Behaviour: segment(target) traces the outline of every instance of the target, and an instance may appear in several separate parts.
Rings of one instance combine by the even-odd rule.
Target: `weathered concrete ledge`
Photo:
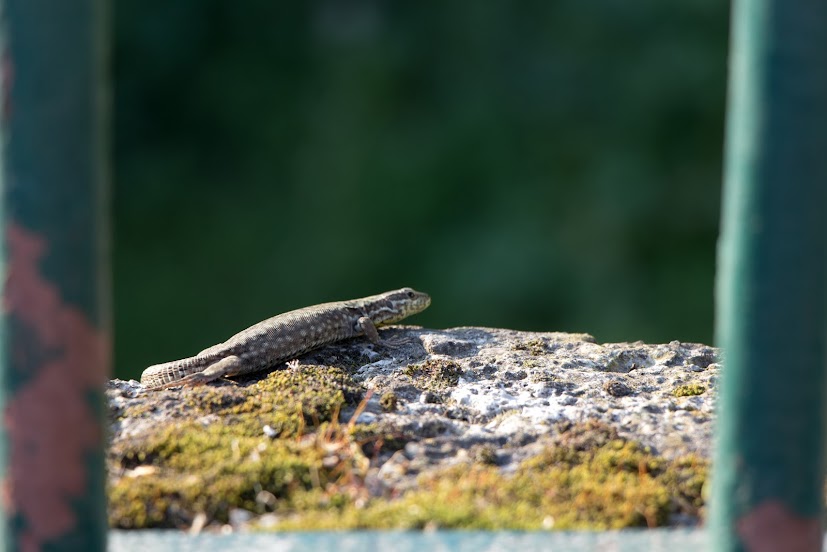
[[[358,338],[308,354],[286,368],[237,382],[197,388],[145,393],[137,382],[111,381],[108,393],[112,430],[108,461],[110,485],[110,522],[115,527],[244,528],[407,528],[442,527],[535,529],[606,528],[695,524],[699,521],[711,443],[715,383],[719,370],[715,349],[704,345],[674,342],[662,345],[635,343],[598,344],[587,334],[537,333],[485,328],[428,329],[398,326],[382,333],[397,345],[377,348]]]

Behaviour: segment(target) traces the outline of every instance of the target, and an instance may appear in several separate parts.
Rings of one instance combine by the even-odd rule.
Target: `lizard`
[[[234,335],[222,343],[212,346],[191,357],[150,366],[142,372],[141,383],[149,391],[178,386],[194,386],[208,383],[221,378],[254,373],[272,368],[299,355],[327,344],[362,335],[375,344],[382,344],[376,327],[397,322],[427,308],[431,301],[429,295],[409,288],[396,290],[358,299],[319,304],[283,313],[260,322]]]

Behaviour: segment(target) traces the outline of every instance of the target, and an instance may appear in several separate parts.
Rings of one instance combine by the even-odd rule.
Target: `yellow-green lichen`
[[[673,396],[678,397],[695,396],[703,394],[706,390],[705,386],[698,384],[689,384],[677,387],[673,392]]]

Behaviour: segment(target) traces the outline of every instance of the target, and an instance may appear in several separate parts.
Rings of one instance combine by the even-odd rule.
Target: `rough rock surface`
[[[672,458],[692,452],[708,458],[711,452],[715,381],[719,371],[716,349],[705,345],[675,342],[663,345],[647,345],[642,342],[599,344],[589,334],[539,333],[472,327],[446,330],[409,330],[422,344],[424,351],[412,351],[410,356],[364,364],[353,376],[374,391],[375,400],[390,390],[400,399],[395,413],[383,413],[374,400],[359,421],[368,421],[379,415],[404,431],[421,437],[383,467],[384,473],[405,473],[408,478],[417,471],[408,468],[464,459],[465,454],[483,454],[494,447],[497,464],[506,469],[531,455],[538,438],[556,432],[557,422],[601,420],[616,428],[620,435],[649,446],[660,455]],[[392,469],[396,462],[405,464],[406,470]]]
[[[676,342],[652,346],[641,342],[600,344],[588,334],[540,333],[473,327],[438,330],[396,326],[383,332],[395,345],[375,347],[357,338],[303,356],[284,370],[301,371],[303,365],[343,366],[353,380],[370,391],[360,409],[350,405],[341,412],[340,421],[385,426],[407,437],[401,449],[382,453],[372,459],[369,480],[383,488],[403,489],[415,486],[417,475],[458,463],[480,460],[507,473],[535,453],[566,424],[598,420],[614,428],[620,436],[637,441],[667,459],[690,453],[707,459],[711,451],[716,382],[719,372],[717,351],[706,345]],[[157,428],[191,416],[183,397],[203,392],[198,388],[145,393],[137,382],[113,380],[108,392],[112,424],[112,445],[142,439]],[[225,403],[234,401],[234,391],[257,382],[263,375],[240,381],[238,385],[226,383],[211,387],[226,391]],[[222,424],[221,414],[200,415],[201,424]],[[263,434],[270,435],[272,428],[262,427]]]

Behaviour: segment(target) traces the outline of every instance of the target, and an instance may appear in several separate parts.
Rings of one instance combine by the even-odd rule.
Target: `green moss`
[[[173,408],[177,409],[168,423],[139,438],[125,439],[112,446],[109,456],[110,488],[110,522],[112,526],[125,528],[172,527],[188,524],[196,513],[203,512],[211,519],[225,520],[230,508],[239,507],[259,512],[263,509],[255,500],[259,491],[265,490],[285,502],[298,491],[305,491],[351,477],[353,470],[363,471],[368,466],[360,447],[338,423],[338,413],[346,404],[355,404],[362,391],[342,370],[321,366],[303,366],[299,369],[274,372],[255,384],[244,387],[202,387],[192,392],[183,392]],[[136,476],[136,471],[120,477],[114,474],[140,467],[146,475]],[[272,440],[267,434],[281,437]]]
[[[695,396],[703,394],[706,390],[705,386],[698,384],[690,384],[686,385],[680,386],[673,391],[673,396],[678,397]]]
[[[345,374],[326,367],[303,367],[299,370],[275,373],[249,387],[210,389],[201,397],[186,395],[190,417],[162,427],[144,437],[120,440],[109,452],[109,519],[113,528],[187,527],[200,512],[210,521],[225,522],[232,507],[259,513],[274,512],[280,517],[276,529],[422,528],[427,527],[482,529],[598,529],[664,525],[672,512],[697,516],[702,506],[701,492],[706,477],[707,463],[692,456],[669,462],[634,442],[623,440],[611,427],[598,423],[557,425],[558,436],[538,455],[521,463],[513,473],[505,474],[496,465],[496,449],[483,446],[472,457],[476,462],[420,475],[416,488],[390,496],[377,496],[368,488],[370,470],[414,437],[382,424],[340,424],[337,412],[359,393]],[[264,431],[265,424],[281,430],[277,438]]]
[[[332,419],[346,405],[356,406],[364,394],[364,389],[352,380],[348,374],[340,368],[316,365],[303,365],[298,368],[275,371],[251,385],[217,386],[205,386],[181,389],[175,401],[164,400],[165,395],[157,394],[128,406],[118,413],[118,419],[137,419],[146,417],[162,408],[170,419],[186,420],[207,415],[218,415],[232,423],[238,418],[252,415],[278,432],[294,433],[309,424],[318,424]]]
[[[384,412],[393,412],[397,410],[398,404],[398,398],[396,394],[392,392],[385,392],[381,397],[379,401],[380,406]]]
[[[151,527],[174,527],[185,524],[185,520],[175,513],[182,511],[181,505],[180,482],[165,478],[163,479],[150,475],[140,477],[130,478],[123,478],[116,484],[109,487],[109,504],[108,511],[110,526],[125,529],[137,529]]]
[[[314,426],[334,419],[344,405],[356,405],[363,395],[363,389],[356,384],[339,368],[314,365],[303,365],[296,369],[276,371],[252,385],[239,390],[244,393],[240,398],[220,388],[201,389],[189,396],[192,408],[204,414],[218,414],[226,418],[252,420],[256,432],[260,434],[262,425],[269,425],[278,435],[289,436],[301,431],[308,425]]]
[[[349,435],[362,449],[365,455],[372,457],[381,452],[393,452],[401,449],[410,441],[415,439],[414,435],[404,433],[391,424],[379,423],[374,423],[370,424],[360,424],[349,427]]]
[[[110,410],[108,413],[110,421],[118,421],[129,418],[139,418],[150,414],[155,408],[148,400],[147,402],[129,406],[129,407],[122,408],[116,411]]]
[[[476,448],[472,452],[472,457],[474,461],[482,465],[497,465],[497,450],[493,445],[487,444],[486,445],[482,445]]]
[[[220,422],[204,427],[195,421],[175,427],[167,428],[143,444],[145,455],[158,469],[155,474],[138,477],[121,477],[110,488],[110,523],[116,527],[172,527],[188,523],[194,513],[203,512],[211,519],[226,521],[230,508],[237,507],[263,513],[263,506],[256,502],[257,492],[264,489],[280,500],[288,500],[292,494],[324,486],[337,478],[333,468],[343,469],[340,464],[364,463],[360,451],[354,456],[354,449],[338,446],[332,441],[324,441],[325,427],[307,440],[282,439],[273,441],[260,433],[254,436],[238,425],[226,425]]]
[[[456,386],[462,373],[462,367],[456,362],[451,360],[431,359],[423,363],[408,366],[402,373],[416,379],[418,384],[426,389],[433,390],[444,390]]]
[[[519,351],[525,351],[534,356],[539,356],[545,354],[548,349],[545,341],[539,338],[536,338],[523,341],[514,345],[512,349]]]
[[[585,442],[581,437],[572,440],[572,446],[552,445],[539,455],[522,463],[513,476],[504,475],[496,467],[479,464],[459,466],[420,478],[418,489],[407,493],[397,500],[372,499],[357,508],[349,499],[333,509],[328,505],[313,507],[308,512],[295,512],[279,524],[279,529],[342,529],[371,528],[420,529],[426,527],[474,529],[605,529],[664,525],[674,511],[697,516],[702,505],[701,490],[707,473],[707,462],[690,456],[673,462],[653,456],[650,451],[633,442],[620,439],[607,428],[592,425],[592,431],[603,432],[602,437],[592,440],[594,447],[578,450]]]

